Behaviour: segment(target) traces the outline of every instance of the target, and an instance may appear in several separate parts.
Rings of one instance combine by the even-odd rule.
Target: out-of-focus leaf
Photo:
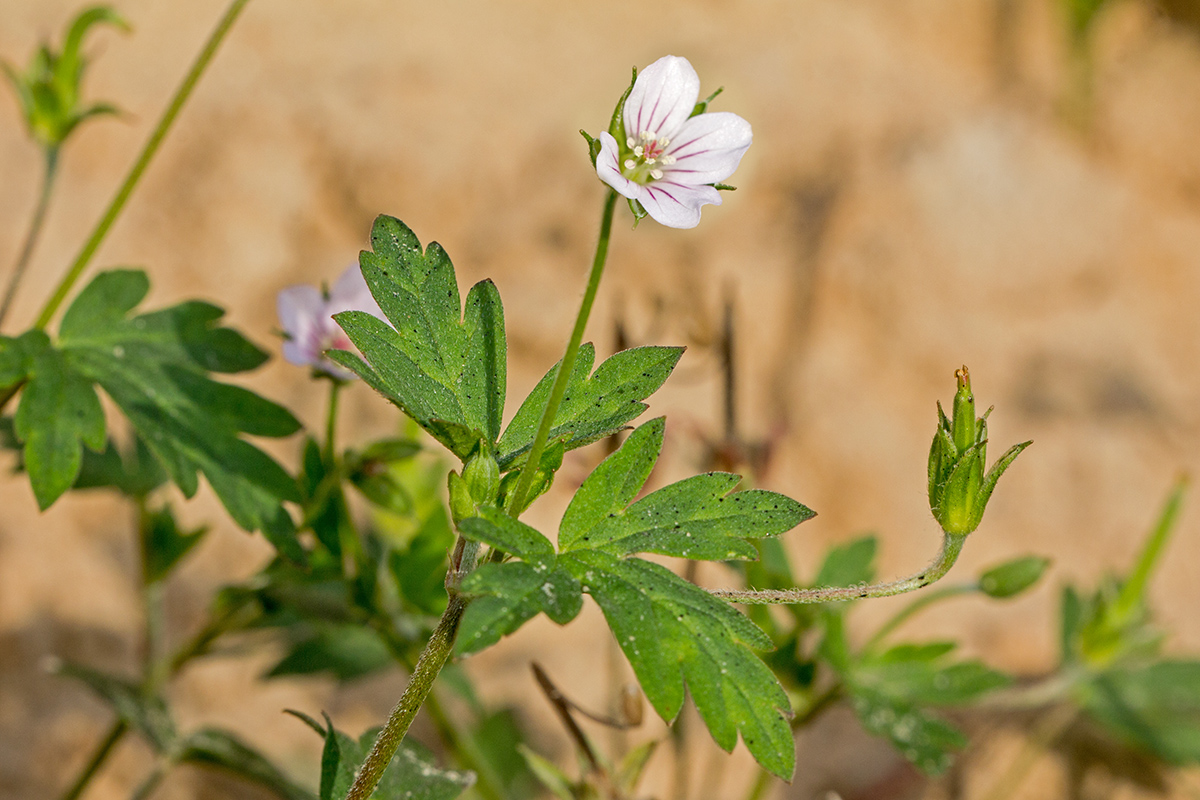
[[[339,681],[345,682],[393,665],[392,655],[386,645],[372,629],[357,625],[324,625],[318,627],[312,634],[294,643],[288,653],[264,675],[269,678],[292,675],[308,675],[328,672]]]
[[[520,745],[519,750],[530,770],[540,783],[559,800],[576,800],[576,795],[573,790],[570,778],[559,768],[555,764],[524,745]]]
[[[47,336],[40,334],[35,350],[31,341],[27,348],[31,362],[28,382],[23,389],[15,419],[15,433],[24,444],[23,463],[39,506],[44,511],[74,483],[81,467],[84,445],[96,452],[104,449],[106,426],[100,402],[91,381],[79,371],[77,364],[64,353],[51,347]]]
[[[296,431],[300,424],[287,410],[244,389],[211,380],[209,372],[239,372],[259,365],[267,356],[231,329],[215,327],[223,310],[203,302],[186,302],[160,311],[127,316],[148,291],[148,280],[142,271],[118,270],[100,274],[81,292],[63,317],[59,342],[63,357],[82,378],[99,384],[127,416],[147,446],[185,495],[191,496],[198,487],[197,472],[202,472],[235,521],[246,530],[262,530],[283,555],[301,561],[304,556],[293,522],[281,503],[300,500],[294,481],[273,459],[241,438],[244,434],[283,437]]]
[[[813,582],[814,587],[848,587],[871,582],[875,576],[874,561],[878,543],[874,536],[866,536],[847,544],[830,548]]]
[[[868,731],[888,739],[906,759],[923,772],[934,776],[944,772],[952,762],[952,752],[966,746],[967,740],[963,734],[943,721],[920,711],[912,705],[865,691],[852,694],[851,703],[858,717]]]
[[[166,577],[171,570],[202,538],[208,529],[204,526],[186,533],[180,531],[174,515],[169,506],[165,506],[157,511],[150,512],[144,523],[143,539],[143,570],[146,583],[155,583]]]
[[[176,730],[168,709],[161,697],[145,695],[137,685],[123,679],[77,664],[63,663],[56,666],[59,674],[79,680],[110,705],[119,718],[131,728],[141,733],[158,753],[166,752],[175,744]]]
[[[1139,667],[1112,670],[1095,677],[1081,688],[1079,693],[1087,711],[1121,739],[1177,766],[1200,763],[1200,662],[1168,660]]]
[[[314,800],[314,794],[294,783],[270,761],[230,732],[214,728],[205,728],[188,735],[179,745],[178,761],[221,769],[263,787],[284,800]]]
[[[454,800],[475,783],[474,773],[442,769],[436,766],[431,752],[407,737],[386,769],[378,786],[372,796],[373,800]],[[320,800],[331,800],[344,797],[352,784],[356,771],[365,759],[378,733],[378,729],[369,730],[357,741],[333,729],[331,722],[326,732],[326,744],[322,759]]]

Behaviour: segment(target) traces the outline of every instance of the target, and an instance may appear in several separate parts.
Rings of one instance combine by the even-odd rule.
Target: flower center
[[[656,133],[649,131],[642,131],[637,138],[629,137],[626,141],[626,149],[622,173],[627,178],[643,185],[652,180],[660,180],[664,174],[662,168],[675,163],[676,158],[665,153],[670,140],[667,136],[659,137]]]

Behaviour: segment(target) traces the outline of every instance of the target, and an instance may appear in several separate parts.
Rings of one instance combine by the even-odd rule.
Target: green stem
[[[41,312],[35,324],[37,328],[44,329],[62,304],[111,228],[188,98],[228,32],[249,0],[233,0],[217,24],[169,103],[134,164],[97,225]]]
[[[615,207],[618,195],[610,189],[605,201],[597,246],[587,285],[570,339],[558,368],[541,421],[516,487],[508,511],[515,518],[524,510],[527,496],[553,426],[553,422],[565,393],[604,269],[610,238]]]
[[[453,594],[444,613],[414,668],[407,687],[376,739],[369,754],[360,768],[346,796],[346,800],[367,800],[376,788],[386,768],[391,761],[413,720],[429,695],[436,677],[449,659],[458,627],[468,603],[467,599],[457,594]]]
[[[108,732],[68,790],[62,794],[60,800],[77,800],[81,795],[96,773],[106,760],[115,746],[128,730],[125,722],[119,719],[113,723]]]
[[[748,590],[725,589],[708,590],[715,596],[734,602],[746,604],[797,604],[820,603],[892,596],[921,589],[941,579],[954,564],[961,551],[966,537],[944,533],[942,548],[937,558],[925,569],[908,577],[889,582],[865,586],[775,590]]]
[[[130,796],[130,800],[147,800],[157,788],[169,770],[171,763],[165,760],[158,763],[152,771]]]
[[[58,157],[58,147],[48,147],[46,151],[41,189],[30,225],[0,305],[0,324],[2,324],[10,308],[18,287],[28,266],[44,223],[57,171]]]
[[[324,451],[325,466],[327,471],[332,471],[336,469],[335,458],[335,444],[336,424],[341,386],[342,382],[336,378],[330,378],[330,393],[326,424],[326,433]]]
[[[980,591],[977,583],[947,586],[927,593],[914,600],[899,611],[879,628],[863,647],[863,652],[868,653],[876,647],[890,634],[906,621],[929,606],[948,598]]]

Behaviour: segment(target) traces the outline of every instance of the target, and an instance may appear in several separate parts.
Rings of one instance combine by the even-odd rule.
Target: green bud
[[[455,471],[450,471],[448,475],[448,485],[451,515],[456,524],[462,520],[477,515],[477,506],[468,488],[465,480]]]
[[[958,386],[952,409],[952,419],[948,418],[938,404],[938,426],[931,445],[928,467],[928,493],[932,513],[946,533],[963,537],[975,530],[981,522],[987,503],[999,478],[1021,451],[1032,442],[1012,446],[985,474],[987,443],[987,417],[991,409],[979,418],[975,418],[975,405],[968,368],[964,366],[956,371]]]
[[[496,503],[500,485],[500,471],[496,460],[488,453],[478,452],[467,460],[464,466],[462,476],[470,495],[477,505],[487,504],[492,505]]]
[[[84,37],[91,27],[105,22],[127,32],[130,28],[123,18],[109,7],[100,6],[84,10],[73,21],[67,31],[61,51],[55,52],[47,42],[40,47],[23,73],[7,63],[1,64],[16,93],[29,134],[49,153],[55,152],[78,125],[90,117],[117,113],[116,107],[105,102],[86,106],[81,103],[81,84],[87,62],[81,51]]]
[[[979,587],[982,592],[995,599],[1004,599],[1012,597],[1023,592],[1037,582],[1051,563],[1049,559],[1037,556],[1027,556],[1010,561],[988,570],[980,576]]]

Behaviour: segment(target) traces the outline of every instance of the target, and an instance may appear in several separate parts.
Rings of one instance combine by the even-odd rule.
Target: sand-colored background
[[[725,293],[736,296],[741,433],[775,444],[763,485],[797,496],[821,515],[786,538],[797,564],[809,573],[828,544],[877,530],[884,574],[907,572],[930,558],[938,540],[924,500],[924,464],[937,399],[950,400],[955,366],[969,364],[997,446],[1032,437],[1036,443],[1007,475],[959,565],[964,574],[1027,551],[1052,556],[1055,568],[1039,590],[1009,605],[967,601],[928,615],[916,632],[960,637],[968,652],[1014,672],[1039,672],[1054,663],[1057,585],[1096,578],[1128,562],[1176,474],[1200,466],[1200,39],[1139,2],[1113,3],[1096,30],[1095,109],[1087,132],[1064,122],[1065,38],[1050,0],[799,0],[588,3],[257,0],[239,22],[95,263],[148,267],[156,305],[196,296],[215,299],[255,341],[274,349],[274,294],[288,283],[328,281],[356,257],[376,213],[394,214],[450,251],[463,285],[492,276],[506,301],[513,398],[557,358],[581,292],[602,196],[577,129],[600,130],[632,67],[670,53],[689,57],[720,104],[753,122],[755,138],[722,208],[708,207],[696,231],[619,224],[589,336],[610,353],[614,318],[625,319],[633,343],[686,343],[692,348],[651,411],[670,414],[664,481],[695,467],[703,433],[718,433],[721,405],[711,341]],[[0,796],[54,797],[110,721],[87,692],[40,671],[51,654],[131,670],[140,623],[127,510],[105,497],[69,497],[39,516],[25,481],[0,485]],[[88,126],[66,150],[59,191],[9,333],[28,322],[102,209],[224,3],[122,0],[136,33],[95,35],[88,96],[116,101],[128,115]],[[404,682],[394,674],[337,691],[319,679],[255,683],[270,655],[198,664],[171,691],[185,727],[213,721],[242,731],[285,765],[312,777],[318,742],[279,709],[327,710],[352,731],[379,721]],[[598,699],[606,640],[591,611],[564,631],[536,622],[473,664],[489,702],[520,702],[544,750],[568,757],[564,742],[525,666],[536,655],[576,697]],[[262,542],[237,531],[205,492],[185,513],[217,527],[169,592],[172,623],[195,625],[213,586],[250,575],[268,554]],[[794,798],[836,787],[848,797],[895,766],[887,752],[835,716],[818,736],[803,739]],[[1189,506],[1152,592],[1175,652],[1200,651],[1200,516]],[[39,163],[6,89],[0,107],[0,268],[17,250],[36,191]],[[0,56],[23,63],[40,37],[58,36],[75,2],[0,0]],[[303,371],[275,359],[248,382],[317,426],[324,397]],[[390,431],[397,413],[361,386],[351,393],[346,440]],[[124,745],[88,797],[123,797],[148,767],[147,751]],[[260,796],[236,784],[180,769],[157,797]],[[694,797],[741,797],[747,760],[741,751],[724,779]],[[1015,752],[1016,740],[998,743],[967,783],[978,787]],[[1046,762],[1022,796],[1059,797],[1062,776]],[[860,623],[880,620],[897,606],[888,600],[859,609]],[[530,517],[549,525],[564,500],[551,495]],[[585,450],[563,472],[578,477],[598,456]],[[663,764],[647,790],[666,792]],[[295,441],[273,448],[294,465]]]

